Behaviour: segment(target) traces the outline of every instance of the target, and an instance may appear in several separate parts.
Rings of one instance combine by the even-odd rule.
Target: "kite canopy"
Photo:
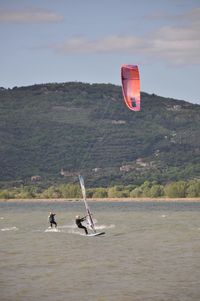
[[[122,65],[121,70],[122,90],[124,98],[124,100],[127,106],[130,110],[136,111],[140,111],[140,80],[138,66],[134,65]]]

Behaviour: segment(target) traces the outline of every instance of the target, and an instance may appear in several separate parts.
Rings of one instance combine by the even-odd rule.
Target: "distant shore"
[[[200,197],[196,198],[172,198],[165,197],[161,198],[88,198],[87,201],[90,202],[200,202]],[[35,198],[31,199],[0,199],[0,202],[21,202],[19,203],[28,202],[77,202],[82,201],[82,199],[74,198],[56,198],[42,199]]]

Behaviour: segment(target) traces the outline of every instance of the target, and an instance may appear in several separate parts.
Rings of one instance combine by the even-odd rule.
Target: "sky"
[[[44,83],[77,81],[88,83],[109,83],[121,85],[120,74],[120,67],[124,64],[131,64],[139,66],[141,82],[141,91],[200,104],[200,0],[79,0],[0,0],[0,87],[9,88]]]

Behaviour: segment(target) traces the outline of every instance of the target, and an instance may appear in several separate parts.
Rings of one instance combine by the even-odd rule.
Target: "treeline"
[[[194,179],[196,180],[184,181],[180,181],[174,182],[164,185],[159,184],[154,182],[145,181],[142,185],[130,185],[126,186],[122,185],[117,185],[112,187],[104,188],[101,187],[97,188],[89,188],[87,191],[87,198],[135,198],[139,197],[156,198],[162,197],[175,198],[189,198],[200,197],[200,179]],[[12,198],[21,199],[43,198],[47,199],[56,198],[56,199],[63,198],[75,198],[79,199],[82,197],[80,188],[78,184],[72,184],[63,184],[50,186],[50,187],[45,189],[40,187],[36,185],[22,186],[17,188],[13,188],[0,190],[0,199],[8,199]]]

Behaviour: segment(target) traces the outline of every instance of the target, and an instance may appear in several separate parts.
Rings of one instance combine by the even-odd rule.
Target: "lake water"
[[[200,301],[200,203],[179,203],[123,202],[119,203],[109,202],[89,203],[96,219],[98,228],[106,232],[106,236],[92,237],[86,237],[81,229],[77,229],[74,223],[74,215],[79,214],[84,214],[83,202],[45,202],[7,203],[0,203],[0,301],[124,301]],[[50,211],[55,211],[58,224],[58,232],[49,232],[47,218]]]

